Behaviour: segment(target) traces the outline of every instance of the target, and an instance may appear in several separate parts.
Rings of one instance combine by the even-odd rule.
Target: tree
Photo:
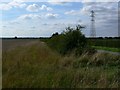
[[[53,32],[52,37],[59,35],[57,31],[56,33],[54,33]]]
[[[15,39],[17,39],[17,36],[15,36]]]

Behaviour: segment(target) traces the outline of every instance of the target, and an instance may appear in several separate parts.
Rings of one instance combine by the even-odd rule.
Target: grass
[[[32,45],[20,47],[21,48],[17,47],[13,50],[3,52],[3,56],[2,61],[3,65],[2,66],[3,72],[2,79],[3,77],[2,82],[3,88],[118,88],[119,86],[118,84],[120,83],[118,79],[119,79],[118,73],[119,73],[118,69],[120,61],[120,56],[115,56],[110,54],[104,53],[96,53],[92,55],[84,54],[78,57],[77,57],[73,55],[66,56],[62,56],[58,53],[50,48],[44,43],[39,42]]]
[[[108,47],[96,46],[91,46],[94,48],[100,50],[105,50],[115,52],[120,52],[120,48],[114,48]]]

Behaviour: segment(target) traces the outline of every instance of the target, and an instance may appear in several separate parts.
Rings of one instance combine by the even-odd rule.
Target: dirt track
[[[109,53],[115,55],[120,55],[120,53],[119,52],[115,52],[103,50],[97,50],[98,52],[103,53]]]

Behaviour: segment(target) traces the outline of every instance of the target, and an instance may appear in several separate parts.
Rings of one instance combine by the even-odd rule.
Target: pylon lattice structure
[[[92,9],[91,14],[91,28],[90,33],[90,37],[94,37],[92,38],[96,37],[96,36],[95,23],[95,13]]]

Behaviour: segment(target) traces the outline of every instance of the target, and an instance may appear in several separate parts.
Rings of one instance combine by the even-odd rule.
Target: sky
[[[64,31],[66,27],[71,26],[71,27],[75,27],[78,23],[79,24],[86,27],[87,28],[82,29],[82,33],[87,37],[91,36],[90,35],[91,22],[90,11],[93,10],[94,10],[95,14],[95,24],[96,36],[99,37],[117,37],[118,35],[118,4],[117,0],[113,0],[115,1],[113,2],[109,0],[105,0],[105,2],[94,0],[60,0],[42,0],[41,2],[36,0],[2,0],[0,3],[0,33],[1,31],[0,37],[16,37],[14,36],[21,37],[50,37],[53,33],[57,32],[60,33]]]

